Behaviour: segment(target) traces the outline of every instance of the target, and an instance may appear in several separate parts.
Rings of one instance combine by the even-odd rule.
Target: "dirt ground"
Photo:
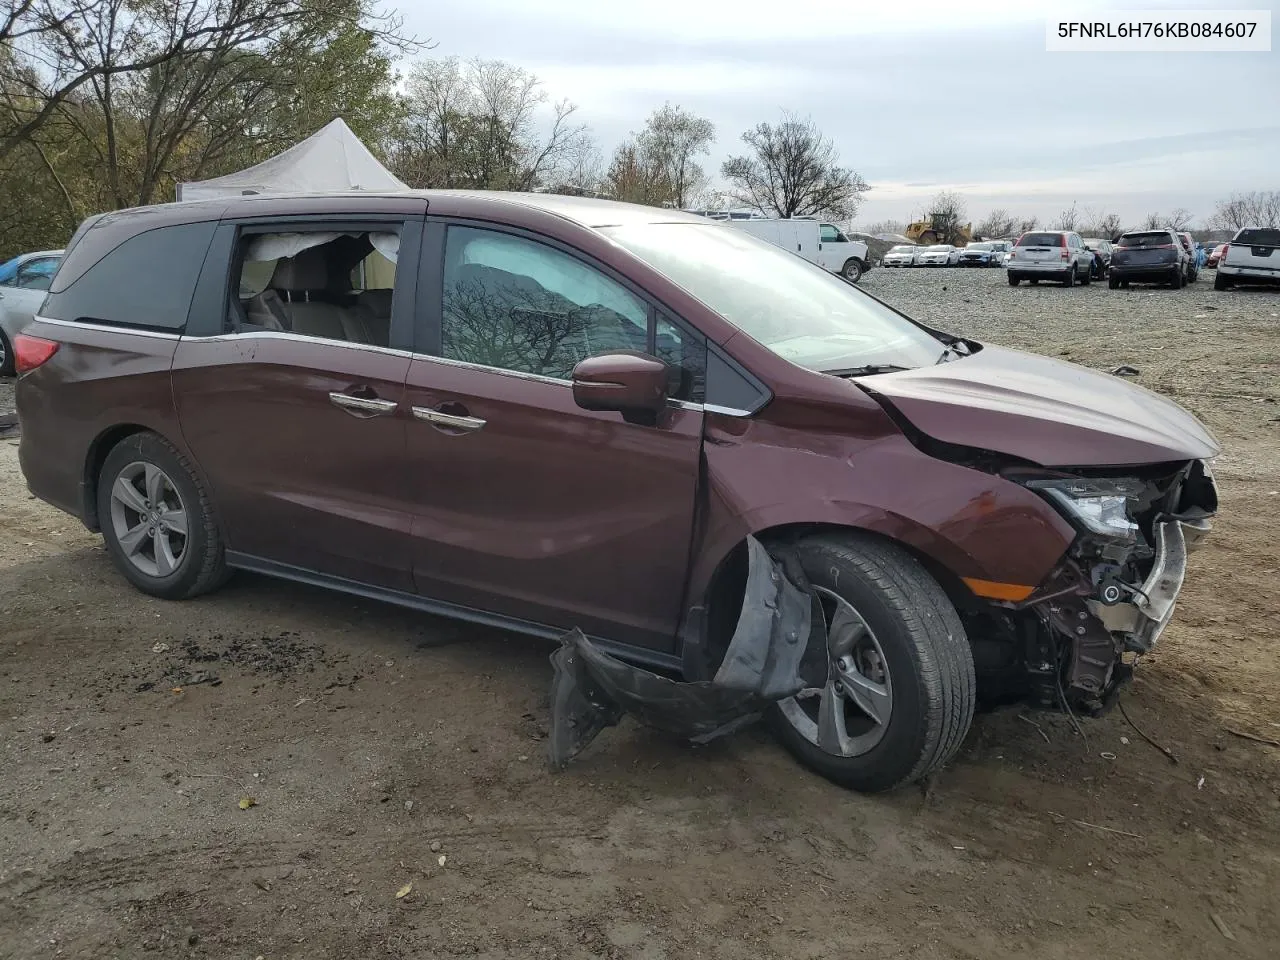
[[[1175,766],[1119,715],[1084,722],[1085,742],[1062,716],[1010,710],[979,715],[959,758],[925,790],[870,797],[845,792],[802,770],[758,728],[697,750],[629,725],[607,732],[562,775],[542,764],[550,645],[258,577],[243,575],[218,594],[180,605],[144,598],[112,571],[99,539],[26,494],[12,440],[0,440],[0,949],[2,957],[425,958],[429,957],[824,958],[1149,958],[1276,957],[1280,923],[1280,748],[1237,735],[1280,741],[1280,519],[1280,293],[1214,293],[1204,281],[1186,291],[1006,287],[1002,271],[875,271],[864,286],[940,327],[1105,368],[1132,363],[1139,383],[1172,395],[1207,421],[1227,447],[1217,467],[1224,507],[1211,542],[1195,556],[1177,616],[1124,701],[1132,721],[1178,757]]]

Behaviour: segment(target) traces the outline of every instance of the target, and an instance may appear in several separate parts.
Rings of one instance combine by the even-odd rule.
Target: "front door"
[[[295,574],[310,572],[385,588],[412,591],[404,459],[408,416],[403,400],[410,353],[394,346],[398,336],[408,346],[421,221],[260,225],[241,230],[233,253],[225,325],[211,336],[183,336],[173,360],[173,384],[184,438],[211,485],[233,560],[262,568],[281,565]],[[396,271],[401,252],[414,268]]]
[[[438,327],[429,335],[439,356],[415,358],[409,369],[406,400],[411,416],[408,439],[410,492],[414,499],[413,566],[418,589],[426,596],[556,628],[580,627],[589,634],[652,649],[672,650],[682,605],[691,541],[702,432],[701,405],[674,401],[654,426],[627,423],[620,414],[584,411],[574,404],[569,377],[577,361],[613,349],[669,353],[678,341],[662,331],[675,329],[633,290],[571,252],[527,236],[463,226],[448,227],[437,309],[425,312]],[[673,363],[673,394],[689,389]]]

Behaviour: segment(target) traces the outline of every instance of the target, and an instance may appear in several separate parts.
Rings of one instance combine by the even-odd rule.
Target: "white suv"
[[[1245,228],[1239,231],[1227,246],[1219,263],[1214,285],[1216,290],[1226,290],[1239,283],[1280,283],[1280,229]]]
[[[1073,286],[1077,281],[1084,286],[1090,282],[1093,253],[1086,248],[1080,236],[1076,232],[1037,231],[1023,234],[1017,241],[1007,260],[1007,278],[1010,286],[1016,286],[1025,278],[1036,284],[1040,279],[1059,281],[1065,286]]]

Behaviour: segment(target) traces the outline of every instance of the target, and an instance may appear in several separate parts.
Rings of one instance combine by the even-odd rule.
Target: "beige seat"
[[[328,270],[323,253],[317,247],[302,251],[293,257],[279,260],[269,286],[280,293],[286,328],[303,335],[336,340],[361,339],[351,337],[348,332],[358,332],[358,327],[346,309],[334,304],[311,299],[312,295],[328,289]]]

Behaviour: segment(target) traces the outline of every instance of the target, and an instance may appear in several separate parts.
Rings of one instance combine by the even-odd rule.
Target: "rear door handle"
[[[398,405],[395,401],[383,399],[363,397],[335,391],[329,393],[329,400],[336,406],[345,409],[376,416],[389,414],[394,412]]]
[[[414,406],[411,411],[414,418],[440,426],[471,432],[478,431],[486,425],[487,421],[483,419],[470,416],[446,413],[431,408]]]

